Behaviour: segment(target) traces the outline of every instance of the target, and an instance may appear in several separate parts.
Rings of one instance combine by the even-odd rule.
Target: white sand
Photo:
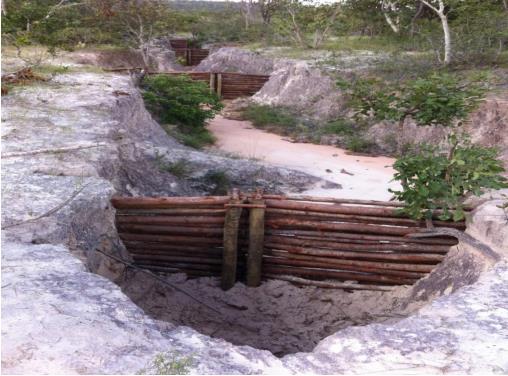
[[[308,195],[347,198],[388,200],[392,197],[387,188],[398,188],[398,184],[391,181],[394,171],[391,167],[395,159],[386,157],[375,157],[348,155],[345,150],[333,146],[304,143],[293,143],[286,140],[281,136],[273,134],[254,128],[251,122],[227,119],[219,115],[211,121],[208,127],[217,139],[216,147],[224,151],[236,154],[246,158],[254,158],[271,165],[293,169],[342,185],[342,189],[325,189],[316,187],[303,193]],[[341,173],[342,169],[352,174]]]

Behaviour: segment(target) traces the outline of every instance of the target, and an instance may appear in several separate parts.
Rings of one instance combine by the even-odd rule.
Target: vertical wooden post
[[[192,65],[192,49],[187,49],[187,65],[190,66]]]
[[[242,211],[242,207],[228,207],[226,211],[225,217],[223,243],[222,269],[221,274],[221,287],[223,290],[227,290],[234,286],[236,278],[238,247],[238,234],[240,219]],[[231,197],[230,204],[240,204],[243,202],[240,199],[238,190],[234,189]]]
[[[210,91],[211,93],[215,92],[215,73],[210,73],[210,82],[209,80]]]
[[[222,75],[221,73],[217,73],[217,94],[220,98],[221,97],[222,87]]]
[[[264,245],[264,224],[265,208],[251,208],[249,215],[249,243],[247,261],[247,268],[246,285],[252,287],[256,287],[260,285],[261,281],[261,277],[262,261]],[[260,205],[264,205],[264,201],[262,198],[262,191],[258,190],[253,198],[250,202],[251,204]]]

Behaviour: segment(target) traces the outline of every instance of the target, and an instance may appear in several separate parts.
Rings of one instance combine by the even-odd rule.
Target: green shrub
[[[355,131],[355,126],[349,120],[345,119],[338,119],[328,123],[324,126],[322,130],[324,134],[347,135],[352,135]]]
[[[194,364],[194,359],[190,356],[181,356],[179,352],[175,351],[165,353],[160,353],[155,356],[153,360],[149,363],[147,367],[142,369],[137,372],[139,374],[164,375],[184,375],[189,374],[191,368]]]
[[[179,160],[173,163],[165,164],[161,164],[160,168],[163,172],[164,171],[168,172],[177,177],[182,178],[188,177],[192,172],[192,168],[190,163],[188,160],[184,159],[179,159]]]
[[[500,175],[504,170],[502,163],[498,158],[498,152],[493,148],[489,148],[473,145],[467,139],[460,143],[455,136],[449,136],[451,150],[448,155],[438,152],[436,147],[427,145],[420,146],[419,150],[414,150],[396,161],[394,165],[396,172],[394,180],[399,181],[402,187],[401,191],[390,190],[398,200],[405,202],[406,206],[402,211],[416,219],[430,219],[437,208],[444,211],[438,218],[445,220],[452,218],[456,221],[464,219],[463,200],[467,194],[480,195],[485,188],[500,189],[508,186],[504,177]],[[450,208],[456,208],[452,212]]]
[[[195,128],[203,128],[207,120],[213,118],[223,107],[218,96],[210,91],[207,85],[203,82],[193,80],[186,76],[155,75],[146,77],[142,84],[143,93],[143,97],[150,111],[158,117],[164,123],[176,124],[186,129]]]
[[[204,179],[208,186],[213,186],[213,191],[212,189],[211,194],[220,195],[226,195],[231,185],[231,180],[225,171],[219,171],[210,171],[205,175]]]
[[[356,135],[351,135],[347,137],[346,142],[346,149],[347,149],[353,152],[360,153],[366,153],[372,151],[372,149],[376,145],[372,142],[363,138],[362,136]]]
[[[280,107],[275,107],[264,105],[259,105],[251,104],[244,110],[243,115],[245,119],[251,121],[256,128],[269,129],[274,127],[280,130],[289,132],[295,129],[299,123],[298,118],[287,109]]]
[[[215,93],[211,93],[208,87],[205,83],[193,80],[186,76],[155,75],[145,78],[142,84],[143,97],[149,111],[157,117],[164,124],[177,124],[178,132],[174,136],[187,146],[198,148],[214,143],[215,139],[211,133],[205,128],[206,121],[214,117],[223,107],[219,97]],[[168,131],[169,127],[163,127]]]

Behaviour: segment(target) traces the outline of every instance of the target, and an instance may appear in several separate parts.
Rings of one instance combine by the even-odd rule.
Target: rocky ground
[[[191,373],[222,374],[360,373],[406,371],[420,373],[452,371],[508,373],[508,267],[505,259],[508,241],[505,211],[499,207],[504,201],[499,196],[489,199],[475,210],[468,231],[495,250],[502,259],[495,263],[462,243],[434,273],[407,292],[417,304],[436,298],[433,302],[406,319],[381,324],[353,327],[335,333],[320,342],[312,352],[298,353],[278,358],[269,352],[203,335],[191,328],[154,320],[133,303],[112,280],[122,281],[124,269],[95,253],[96,248],[127,258],[114,227],[114,212],[109,202],[112,194],[182,195],[204,193],[202,173],[219,164],[236,182],[248,185],[265,185],[266,189],[295,190],[316,180],[291,171],[269,168],[254,162],[209,155],[183,147],[167,136],[145,111],[140,97],[127,76],[77,71],[57,76],[51,81],[15,89],[3,98],[2,129],[2,365],[4,373],[136,373],[161,352],[177,352],[182,359],[192,359]],[[184,157],[195,166],[194,180],[178,179],[160,166]]]

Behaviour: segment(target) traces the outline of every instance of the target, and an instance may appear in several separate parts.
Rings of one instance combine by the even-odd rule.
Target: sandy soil
[[[298,287],[285,281],[273,280],[265,281],[259,288],[251,288],[237,282],[231,290],[224,291],[220,288],[218,278],[207,277],[187,280],[185,274],[177,274],[165,276],[166,280],[181,289],[220,312],[215,312],[141,272],[130,271],[125,283],[121,284],[122,290],[139,306],[154,318],[175,324],[189,326],[204,334],[223,339],[237,345],[248,345],[261,349],[266,349],[279,356],[300,351],[311,351],[320,340],[346,327],[401,319],[419,307],[419,305],[405,306],[410,290],[410,286],[398,286],[389,292],[329,290],[312,287]]]
[[[341,185],[343,189],[325,189],[320,186],[303,193],[318,196],[329,196],[345,198],[389,200],[392,197],[387,188],[398,188],[398,184],[391,181],[394,171],[391,167],[395,159],[384,157],[375,157],[348,155],[345,150],[331,146],[305,143],[293,143],[278,135],[273,134],[254,128],[250,122],[227,119],[219,115],[211,121],[208,128],[217,138],[216,146],[221,150],[247,158],[257,159],[271,165],[298,170]]]

